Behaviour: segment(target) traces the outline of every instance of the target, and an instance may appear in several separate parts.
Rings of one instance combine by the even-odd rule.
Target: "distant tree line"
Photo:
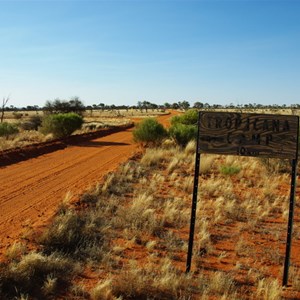
[[[86,108],[82,102],[78,97],[75,97],[68,101],[64,100],[56,99],[53,101],[47,101],[43,109],[45,113],[55,114],[60,113],[68,113],[72,112],[80,115],[84,112]]]
[[[254,103],[242,104],[234,105],[236,104],[231,103],[223,105],[219,104],[210,104],[207,102],[195,101],[192,106],[187,100],[175,102],[166,102],[162,104],[158,104],[147,101],[138,101],[136,105],[120,105],[100,103],[85,106],[83,102],[78,97],[74,97],[69,100],[62,100],[58,98],[52,101],[48,100],[42,108],[37,105],[30,105],[23,107],[16,107],[13,105],[7,105],[7,99],[3,98],[1,110],[3,115],[3,111],[43,111],[47,113],[65,113],[74,112],[81,115],[86,110],[104,110],[108,111],[119,110],[126,110],[133,109],[147,112],[148,110],[175,109],[187,110],[191,108],[200,109],[265,109],[300,109],[300,104],[293,104],[289,105],[283,104],[282,105],[278,104],[266,105]]]

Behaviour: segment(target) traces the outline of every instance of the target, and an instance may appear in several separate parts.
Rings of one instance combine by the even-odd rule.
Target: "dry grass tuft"
[[[0,280],[1,294],[2,299],[11,299],[15,296],[17,296],[29,294],[39,299],[44,298],[50,294],[57,292],[57,290],[63,286],[68,285],[70,278],[75,274],[79,272],[78,264],[75,263],[57,253],[54,253],[48,256],[35,252],[31,252],[31,253],[24,255],[17,261],[12,262],[2,268]]]
[[[50,136],[46,136],[39,132],[37,131],[32,130],[28,131],[24,131],[19,133],[15,136],[13,136],[6,138],[0,137],[0,150],[4,150],[13,148],[22,147],[26,146],[26,145],[44,142],[50,140],[51,138]]]
[[[264,279],[266,278],[259,280],[254,298],[252,299],[272,300],[281,300],[282,288],[276,279],[270,279],[272,278]]]
[[[5,255],[8,260],[15,260],[19,258],[26,253],[27,248],[25,244],[19,242],[15,242],[6,250]]]
[[[135,262],[131,262],[128,270],[123,270],[120,275],[113,282],[113,295],[127,299],[189,299],[191,294],[191,284],[193,281],[191,276],[177,271],[169,260],[165,259],[163,263],[159,266],[149,264],[143,268],[140,268]]]
[[[204,175],[208,174],[212,172],[213,165],[215,158],[215,156],[213,155],[201,155],[200,164],[200,174]]]
[[[72,256],[75,258],[84,260],[88,257],[101,258],[102,253],[101,248],[105,247],[105,235],[106,225],[101,216],[94,212],[89,211],[81,212],[77,212],[70,209],[65,212],[57,216],[51,225],[43,234],[38,241],[43,245],[45,253],[52,253],[57,251],[66,255]]]
[[[117,298],[113,296],[112,291],[112,283],[111,285],[112,280],[110,279],[108,279],[101,282],[99,282],[91,292],[91,299],[94,300],[113,300],[117,299]]]

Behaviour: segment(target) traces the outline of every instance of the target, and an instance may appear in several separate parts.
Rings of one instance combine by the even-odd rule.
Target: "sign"
[[[296,159],[298,152],[298,136],[299,120],[298,116],[261,114],[253,114],[218,112],[199,112],[199,120],[198,153],[205,153],[226,154],[247,156],[266,157],[283,158]]]
[[[288,285],[288,275],[289,271],[291,247],[293,227],[294,204],[297,174],[299,120],[299,116],[281,115],[240,113],[218,112],[199,112],[198,127],[198,132],[195,161],[194,183],[191,214],[189,241],[187,257],[186,272],[190,271],[191,267],[195,226],[197,201],[198,185],[201,153],[208,153],[262,157],[285,158],[292,160],[291,184],[290,193],[289,212],[285,261],[284,263],[283,286]]]

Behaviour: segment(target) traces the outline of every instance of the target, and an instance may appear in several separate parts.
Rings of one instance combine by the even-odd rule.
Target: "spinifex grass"
[[[194,143],[189,143],[185,149],[170,147],[148,150],[141,158],[137,157],[119,167],[115,172],[108,175],[102,183],[82,196],[78,202],[64,204],[48,229],[42,234],[38,248],[40,252],[29,253],[26,247],[17,245],[6,254],[11,261],[6,264],[6,270],[19,269],[16,264],[24,266],[23,261],[29,254],[47,263],[56,259],[61,262],[61,268],[38,271],[42,279],[38,293],[46,299],[51,296],[58,298],[64,295],[78,299],[166,299],[278,299],[283,293],[278,283],[281,276],[282,246],[285,238],[286,222],[282,217],[287,205],[287,193],[282,193],[282,186],[287,187],[289,177],[278,174],[271,177],[269,172],[259,160],[252,158],[225,158],[221,156],[203,155],[203,167],[200,173],[196,230],[192,270],[191,274],[185,274],[185,268],[188,239],[191,197],[193,185]],[[3,268],[0,278],[2,285],[0,296],[20,297],[20,292],[29,297],[33,297],[35,288],[30,289],[22,287],[17,273],[14,272],[5,277]],[[78,274],[68,291],[60,276],[62,270],[69,268],[70,261],[72,265],[79,262],[81,268],[71,269],[66,277],[69,283],[74,275]],[[237,166],[241,169],[233,176],[224,176],[219,167],[223,165]],[[5,289],[6,277],[14,281],[16,289]],[[25,274],[30,273],[31,266],[27,265]],[[93,278],[89,284],[87,277]],[[295,293],[298,287],[295,283]]]

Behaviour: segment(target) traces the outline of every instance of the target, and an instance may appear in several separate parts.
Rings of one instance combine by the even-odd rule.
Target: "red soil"
[[[113,170],[121,163],[126,161],[131,156],[138,151],[138,145],[132,142],[132,129],[127,129],[110,135],[86,141],[82,141],[58,150],[53,152],[44,154],[22,161],[0,168],[0,255],[16,240],[21,236],[24,238],[34,229],[40,228],[46,225],[53,216],[62,200],[66,195],[69,190],[74,198],[81,194],[90,187],[94,185],[102,179],[104,175]],[[171,115],[166,115],[158,117],[161,123],[168,124]],[[35,151],[40,148],[36,146]]]

